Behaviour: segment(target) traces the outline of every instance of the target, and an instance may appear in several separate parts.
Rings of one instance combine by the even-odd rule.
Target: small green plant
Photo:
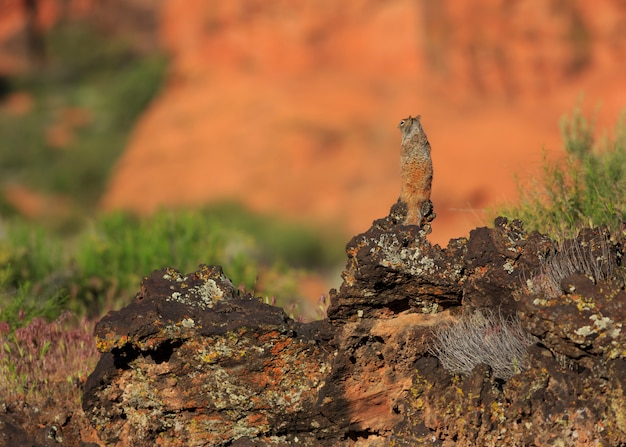
[[[111,301],[116,297],[133,295],[143,277],[156,269],[172,266],[183,272],[195,271],[199,264],[220,264],[235,284],[242,284],[247,288],[253,288],[258,274],[258,263],[255,258],[257,248],[252,237],[222,224],[201,212],[193,211],[161,211],[148,218],[138,218],[128,214],[118,213],[102,216],[80,235],[76,242],[75,265],[80,282],[79,290],[86,295],[79,297],[96,315],[108,307],[116,307]]]
[[[36,317],[44,317],[48,319],[56,319],[66,306],[68,295],[63,289],[66,282],[63,265],[62,246],[45,228],[11,220],[4,222],[0,239],[0,322],[7,322],[13,326],[26,324]]]
[[[438,358],[444,368],[454,374],[469,375],[478,364],[485,364],[491,367],[495,377],[506,380],[526,369],[527,365],[527,348],[534,343],[534,339],[522,329],[519,319],[515,316],[506,317],[499,313],[487,310],[478,310],[471,314],[461,317],[456,323],[444,324],[436,328],[433,333],[433,342],[428,351]]]
[[[34,318],[40,317],[48,320],[52,320],[58,317],[66,307],[68,298],[67,294],[61,291],[54,295],[38,299],[33,298],[33,291],[30,283],[24,283],[15,291],[8,291],[0,288],[0,322],[4,322],[14,327],[22,326],[28,323]]]
[[[20,220],[8,220],[0,222],[2,234],[0,240],[0,268],[8,276],[5,281],[15,288],[24,281],[39,282],[50,276],[58,267],[62,259],[62,246],[59,242],[45,227],[37,225],[31,225],[27,222]]]
[[[593,121],[584,117],[579,107],[576,107],[570,116],[566,116],[560,121],[566,155],[565,160],[551,161],[544,155],[542,178],[530,185],[520,185],[520,202],[516,205],[501,208],[495,212],[506,217],[521,219],[529,230],[536,230],[557,237],[573,237],[581,227],[606,225],[613,232],[622,231],[622,224],[626,219],[626,138],[626,113],[622,115],[615,128],[612,138],[607,137],[597,140],[594,136],[595,127]]]

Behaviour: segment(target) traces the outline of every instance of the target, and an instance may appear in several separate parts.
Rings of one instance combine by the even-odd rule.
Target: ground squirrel
[[[408,212],[404,225],[422,225],[424,217],[431,210],[430,198],[433,170],[430,145],[421,125],[419,114],[418,116],[405,118],[399,123],[398,127],[402,133],[401,156],[401,189],[400,200],[406,203]]]

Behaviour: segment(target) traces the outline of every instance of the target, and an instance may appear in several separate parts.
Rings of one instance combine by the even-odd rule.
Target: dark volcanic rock
[[[302,432],[301,439],[306,439],[311,431],[330,438],[329,423],[319,410],[316,395],[331,367],[331,351],[328,345],[328,326],[324,321],[303,326],[288,318],[282,309],[264,304],[249,295],[239,295],[219,267],[202,266],[198,272],[184,276],[170,268],[156,271],[144,280],[141,291],[130,306],[119,312],[110,312],[96,327],[96,342],[103,356],[87,383],[83,407],[105,443],[125,445],[224,445],[238,438],[281,439],[286,441]]]
[[[427,231],[417,226],[398,225],[406,213],[406,206],[399,201],[392,209],[388,217],[375,221],[367,232],[356,236],[347,244],[348,263],[339,292],[331,290],[331,304],[327,313],[330,320],[343,320],[363,318],[373,318],[387,314],[395,314],[405,311],[434,313],[453,306],[460,306],[462,297],[462,285],[467,241],[463,239],[453,240],[445,250],[430,244],[425,237]]]
[[[393,445],[490,446],[619,445],[626,442],[626,344],[622,330],[626,301],[624,268],[620,264],[624,241],[611,241],[601,229],[587,231],[560,246],[539,233],[526,234],[520,222],[497,218],[494,228],[477,228],[468,239],[452,240],[446,248],[430,245],[425,237],[429,228],[398,225],[405,211],[401,203],[394,205],[388,218],[377,220],[367,232],[353,238],[347,246],[348,262],[339,291],[332,290],[327,320],[306,324],[294,322],[280,309],[266,305],[250,295],[237,292],[219,267],[205,267],[186,277],[171,269],[157,271],[143,281],[141,292],[128,308],[108,314],[96,327],[96,340],[103,357],[86,385],[84,408],[103,441],[110,445],[231,445],[382,446]],[[516,374],[506,380],[497,377],[489,364],[480,364],[465,376],[445,369],[431,351],[435,331],[486,308],[503,316],[502,322],[478,329],[483,340],[504,333],[500,326],[515,317],[536,342],[520,365],[513,365]],[[574,247],[597,267],[595,272],[581,266],[563,275],[560,267],[568,247]],[[499,345],[485,343],[481,349],[502,349]]]

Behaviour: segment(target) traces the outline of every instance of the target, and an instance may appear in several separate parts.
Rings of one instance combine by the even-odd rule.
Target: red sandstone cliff
[[[399,194],[399,118],[420,113],[432,145],[435,170],[433,201],[438,217],[433,226],[432,241],[445,243],[449,237],[461,236],[483,219],[485,208],[515,196],[514,172],[527,177],[539,166],[542,145],[556,152],[559,148],[558,120],[584,93],[589,111],[601,103],[598,126],[610,126],[626,103],[623,81],[626,70],[626,8],[618,1],[575,2],[486,0],[473,2],[395,0],[381,3],[369,0],[276,2],[133,1],[102,4],[88,0],[60,2],[49,0],[38,2],[41,30],[63,15],[89,17],[110,32],[133,31],[134,39],[145,47],[158,43],[172,55],[171,73],[163,91],[138,123],[125,154],[120,159],[101,204],[104,209],[127,208],[147,213],[161,205],[199,204],[229,198],[241,200],[254,209],[312,221],[336,222],[352,233],[365,229],[373,219],[383,214]],[[0,37],[19,33],[23,15],[1,14]],[[3,3],[2,9],[21,4],[16,0]]]
[[[444,243],[447,238],[464,234],[483,217],[484,208],[515,197],[514,173],[527,175],[539,166],[542,146],[559,149],[558,120],[584,92],[590,109],[601,103],[600,124],[611,124],[626,101],[624,86],[626,46],[624,36],[626,9],[611,1],[588,3],[486,1],[473,3],[397,0],[383,3],[363,0],[347,2],[223,2],[217,6],[200,1],[164,2],[160,38],[174,59],[169,83],[138,125],[125,155],[121,158],[102,203],[104,208],[129,208],[147,212],[162,204],[194,204],[226,198],[241,199],[254,209],[319,221],[340,221],[351,233],[367,227],[373,218],[384,214],[398,194],[399,135],[396,121],[409,114],[421,113],[432,145],[435,170],[433,201],[439,218],[433,225],[432,240]]]

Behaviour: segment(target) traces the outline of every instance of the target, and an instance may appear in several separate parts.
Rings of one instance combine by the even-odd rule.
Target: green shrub
[[[49,321],[53,320],[61,314],[67,305],[68,297],[65,291],[60,290],[55,294],[50,295],[46,297],[41,295],[38,290],[34,290],[30,283],[22,283],[18,290],[12,291],[3,288],[0,291],[0,322],[4,322],[12,327],[20,327],[26,325],[35,318],[43,318]],[[0,288],[4,286],[0,278]]]
[[[343,260],[344,236],[328,229],[318,228],[292,222],[288,222],[281,218],[252,213],[237,203],[222,203],[211,206],[203,211],[203,219],[216,220],[229,228],[234,229],[246,234],[252,235],[259,248],[260,261],[266,263],[273,263],[280,262],[292,268],[318,268],[326,266],[332,266]]]
[[[565,160],[551,161],[544,155],[543,174],[539,180],[529,185],[519,185],[520,199],[518,204],[496,210],[496,214],[521,219],[529,230],[537,230],[558,238],[573,237],[581,227],[607,225],[612,232],[620,231],[626,218],[626,136],[626,114],[623,114],[617,124],[612,138],[606,137],[598,140],[594,138],[594,125],[592,121],[584,117],[578,106],[570,116],[566,116],[560,121],[566,155]]]
[[[234,283],[269,299],[273,296],[279,297],[279,305],[287,305],[297,300],[297,279],[301,269],[333,269],[342,259],[341,246],[335,237],[327,237],[299,225],[285,223],[271,217],[255,215],[235,205],[220,205],[202,210],[160,211],[149,217],[140,218],[126,213],[113,213],[100,216],[72,237],[51,232],[38,225],[17,218],[5,222],[5,236],[0,242],[0,280],[0,321],[25,324],[37,315],[53,319],[64,309],[68,308],[79,315],[99,316],[108,310],[125,306],[137,291],[143,277],[165,266],[173,267],[184,273],[195,271],[200,264],[220,264]]]
[[[64,289],[67,283],[62,244],[43,227],[29,224],[23,221],[12,220],[4,223],[0,240],[0,320],[12,324],[27,324],[33,317],[44,317],[50,319],[58,317],[64,308],[68,297]]]
[[[139,55],[121,39],[101,36],[86,25],[64,22],[45,36],[45,64],[38,70],[24,76],[9,78],[7,93],[16,92],[26,93],[32,98],[33,106],[26,114],[17,116],[0,110],[0,172],[4,181],[11,180],[37,191],[66,196],[71,205],[83,210],[92,211],[101,194],[114,162],[124,149],[127,137],[136,119],[155,95],[164,79],[166,60],[162,55]],[[50,135],[55,128],[65,134],[67,141],[59,146]],[[9,207],[3,203],[2,208],[9,212]]]
[[[62,244],[43,226],[30,224],[23,219],[5,221],[2,230],[3,234],[0,238],[0,269],[12,271],[7,280],[10,285],[14,287],[25,281],[40,282],[49,277],[59,266],[62,260]]]
[[[101,300],[107,300],[107,294],[130,294],[137,290],[142,277],[157,269],[170,265],[184,273],[196,270],[199,264],[220,264],[235,284],[242,284],[249,289],[254,286],[258,272],[254,255],[255,245],[250,236],[230,229],[219,222],[203,219],[203,213],[190,211],[171,212],[161,211],[150,217],[141,219],[127,214],[118,213],[102,216],[80,235],[76,242],[76,252],[75,257],[77,276],[81,281],[80,288],[87,296],[78,297],[91,307],[95,306],[98,311],[104,310],[103,306],[113,305]]]

